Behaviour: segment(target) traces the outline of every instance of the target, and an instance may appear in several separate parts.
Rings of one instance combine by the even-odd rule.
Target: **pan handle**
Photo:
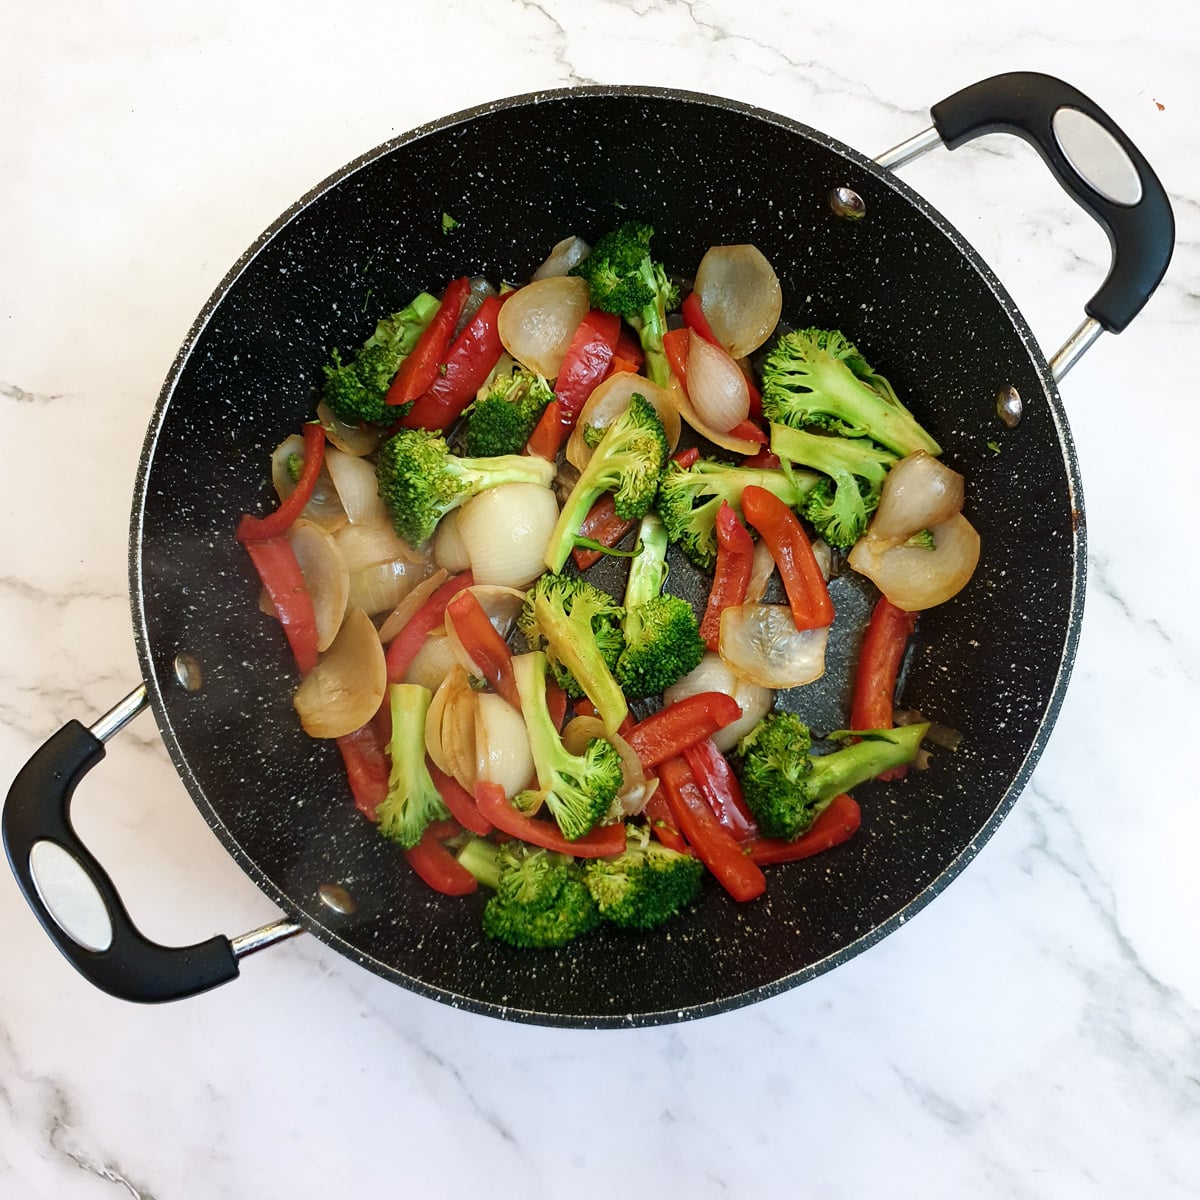
[[[1113,255],[1108,275],[1084,309],[1094,328],[1076,331],[1074,356],[1056,374],[1061,375],[1102,329],[1119,334],[1143,307],[1165,274],[1174,246],[1174,218],[1167,194],[1143,155],[1104,110],[1071,85],[1051,76],[1030,71],[1001,74],[969,86],[932,106],[933,127],[874,161],[893,169],[940,143],[952,150],[984,134],[1002,132],[1019,136],[1036,149],[1062,187],[1106,231]]]
[[[187,947],[165,947],[146,938],[132,922],[108,874],[81,842],[70,821],[70,803],[78,782],[106,755],[104,743],[147,706],[146,688],[142,685],[89,729],[74,719],[61,728],[34,753],[11,785],[0,821],[0,831],[12,870],[25,897],[46,932],[69,961],[96,987],[121,999],[151,1003],[197,995],[239,975],[239,957],[301,930],[299,926],[284,921],[232,940],[220,935]]]

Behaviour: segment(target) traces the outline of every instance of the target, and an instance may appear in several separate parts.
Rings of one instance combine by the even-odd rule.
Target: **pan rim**
[[[132,622],[138,660],[158,730],[184,786],[217,838],[259,889],[306,930],[345,957],[412,992],[473,1013],[551,1027],[594,1029],[646,1027],[697,1019],[744,1007],[794,988],[850,960],[909,921],[956,878],[992,836],[1027,785],[1052,732],[1066,694],[1079,641],[1086,588],[1086,520],[1078,460],[1061,398],[1043,353],[1025,318],[994,272],[954,225],[902,180],[850,146],[792,118],[747,103],[701,92],[634,84],[547,89],[493,100],[422,124],[359,155],[309,189],[266,228],[228,270],[195,318],[169,369],[151,416],[137,468],[130,524],[129,569]],[[681,102],[732,111],[778,127],[832,151],[906,200],[958,250],[996,299],[1026,351],[1042,385],[1064,463],[1073,514],[1071,596],[1059,666],[1033,741],[1002,797],[971,841],[898,911],[826,957],[783,976],[730,995],[684,1007],[625,1014],[561,1014],[514,1007],[450,992],[371,957],[341,937],[325,913],[297,904],[261,868],[212,807],[177,738],[150,645],[142,557],[147,485],[160,434],[178,383],[196,345],[221,304],[259,253],[298,215],[346,179],[402,147],[497,112],[559,102],[617,97]]]

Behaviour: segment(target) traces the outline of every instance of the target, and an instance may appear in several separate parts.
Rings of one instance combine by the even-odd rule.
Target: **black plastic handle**
[[[144,937],[131,920],[109,876],[81,842],[69,820],[70,801],[78,783],[105,755],[104,744],[78,721],[71,721],[44,743],[22,769],[10,788],[0,823],[6,853],[23,894],[47,933],[66,957],[93,985],[121,999],[150,1003],[179,999],[201,993],[238,976],[239,968],[230,941],[222,935],[188,947],[167,948]],[[58,924],[37,890],[30,858],[36,844],[47,841],[60,846],[83,868],[105,903],[112,928],[111,945],[97,952],[80,945]]]
[[[996,76],[964,88],[931,108],[934,124],[945,145],[951,150],[979,136],[995,132],[1013,133],[1035,147],[1065,191],[1106,230],[1112,250],[1112,265],[1105,280],[1084,310],[1110,332],[1121,332],[1148,301],[1167,269],[1174,245],[1174,218],[1167,194],[1143,156],[1107,114],[1084,94],[1057,78],[1034,72],[1015,72]],[[1106,198],[1077,171],[1061,148],[1052,124],[1056,113],[1065,108],[1082,112],[1110,134],[1127,156],[1141,184],[1141,195],[1136,203],[1125,205]]]

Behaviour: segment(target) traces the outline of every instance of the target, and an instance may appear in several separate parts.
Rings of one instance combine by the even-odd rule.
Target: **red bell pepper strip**
[[[414,401],[431,387],[437,377],[459,319],[470,293],[470,280],[465,276],[450,283],[444,291],[439,308],[422,333],[413,350],[402,363],[388,390],[385,402],[390,405],[403,405]]]
[[[451,815],[462,827],[479,836],[487,836],[494,827],[479,812],[474,799],[453,777],[445,774],[428,758],[426,764],[434,784]]]
[[[749,843],[746,848],[753,862],[762,865],[795,861],[821,852],[848,840],[860,828],[861,816],[859,805],[850,795],[842,793],[834,798],[805,833],[792,841],[760,837]]]
[[[768,545],[782,578],[796,628],[801,631],[832,625],[834,615],[832,600],[808,538],[794,513],[772,493],[756,485],[749,485],[743,489],[741,500],[743,514]]]
[[[626,849],[626,837],[624,824],[620,822],[595,828],[581,838],[569,840],[564,837],[554,822],[540,818],[530,817],[518,811],[505,797],[503,788],[494,783],[478,782],[475,789],[476,804],[481,815],[491,822],[500,832],[543,848],[579,857],[603,857],[621,854]]]
[[[695,780],[722,826],[741,844],[757,836],[758,828],[752,813],[746,804],[739,781],[727,759],[709,737],[684,751],[684,757]]]
[[[253,540],[245,543],[245,547],[258,574],[268,593],[292,650],[301,673],[306,674],[316,666],[318,660],[316,619],[311,597],[291,543],[285,535],[265,540]]]
[[[386,798],[390,771],[390,765],[385,742],[381,739],[373,720],[353,732],[335,739],[346,769],[349,785],[357,808],[368,820],[375,821],[377,806]]]
[[[443,894],[456,896],[469,894],[477,890],[478,882],[441,843],[443,839],[455,836],[460,830],[458,823],[453,821],[432,822],[423,832],[420,842],[414,847],[403,852],[406,859],[420,878],[433,889]]]
[[[752,420],[748,418],[732,428],[728,432],[729,437],[757,443],[766,446],[769,441],[768,435]]]
[[[672,461],[685,470],[689,469],[698,461],[700,454],[698,447],[693,446],[685,450],[678,451],[671,456]]]
[[[568,431],[573,428],[584,405],[594,389],[609,372],[621,328],[621,320],[618,315],[591,308],[585,315],[576,330],[568,347],[555,382],[555,397],[561,407],[561,418],[564,428]]]
[[[651,832],[666,848],[683,852],[687,850],[687,843],[677,826],[674,816],[661,784],[650,797],[643,810],[643,814],[648,820]]]
[[[704,314],[699,295],[693,292],[682,303],[681,310],[686,326],[710,344],[726,349],[717,338]],[[761,417],[761,394],[753,380],[747,375],[747,384],[750,400],[749,416],[755,419]]]
[[[493,690],[519,711],[520,701],[512,666],[512,652],[504,639],[494,627],[474,594],[467,590],[460,590],[453,595],[445,609],[446,619],[453,622],[455,632],[464,649]]]
[[[681,758],[671,758],[662,764],[659,772],[661,785],[679,828],[693,851],[735,900],[746,901],[761,895],[766,890],[766,881],[761,870],[746,854],[735,838],[724,828],[710,807],[686,762]]]
[[[855,672],[850,713],[850,729],[893,728],[893,701],[899,671],[908,641],[915,629],[919,613],[900,610],[881,595],[873,611],[864,636]],[[884,772],[877,777],[881,780],[888,781],[904,778],[908,766],[902,765]]]
[[[644,768],[652,768],[669,759],[682,754],[686,749],[740,718],[743,712],[736,700],[722,692],[703,692],[681,699],[659,710],[632,727],[624,736],[637,755]]]
[[[323,426],[318,422],[309,422],[304,427],[303,469],[295,487],[280,507],[266,517],[260,518],[248,514],[242,515],[234,536],[241,542],[264,540],[281,536],[287,532],[310,500],[323,463],[326,438]]]
[[[690,330],[686,327],[670,331],[663,336],[663,347],[671,369],[679,381],[685,393],[687,392],[687,363],[690,340]]]
[[[561,733],[564,723],[566,714],[568,698],[564,689],[552,678],[548,677],[546,689],[548,711],[557,730]]]
[[[473,584],[473,574],[468,570],[448,579],[427,598],[388,646],[386,660],[389,684],[403,682],[405,674],[429,633],[444,621],[445,611],[451,599],[459,592]]]
[[[555,461],[567,429],[563,423],[561,406],[557,400],[553,400],[548,403],[527,442],[524,453],[541,457],[551,462]]]
[[[472,400],[504,352],[498,331],[498,316],[505,298],[489,296],[484,299],[477,312],[448,350],[445,360],[428,389],[418,397],[412,407],[399,421],[401,427],[441,431],[447,429]]]
[[[617,517],[613,493],[605,493],[594,504],[583,521],[579,534],[610,548],[614,547],[630,532],[636,527],[637,522]],[[577,545],[571,552],[577,568],[582,571],[592,566],[604,556],[601,551]]]
[[[740,465],[747,468],[779,470],[782,464],[778,456],[773,453],[765,446],[755,454],[743,458]]]
[[[635,374],[640,372],[645,362],[645,354],[638,338],[629,327],[621,323],[614,353],[611,371],[624,370]]]
[[[710,651],[717,652],[719,644],[721,615],[726,608],[743,604],[751,575],[754,555],[754,545],[751,536],[728,503],[722,501],[715,523],[718,548],[713,580],[707,605],[700,627],[700,634]]]

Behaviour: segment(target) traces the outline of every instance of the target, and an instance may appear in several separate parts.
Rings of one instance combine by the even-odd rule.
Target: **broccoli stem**
[[[661,593],[667,574],[666,558],[668,539],[664,523],[655,513],[649,512],[642,520],[639,531],[639,551],[632,560],[623,601],[627,610],[639,608]]]
[[[499,846],[483,838],[473,837],[460,849],[457,855],[458,862],[483,886],[496,890],[499,886],[500,871],[498,862]]]
[[[864,739],[830,754],[811,757],[812,771],[807,780],[807,791],[814,803],[827,802],[837,795],[875,778],[887,770],[912,761],[929,726],[925,723],[884,730],[863,731],[854,735]]]

